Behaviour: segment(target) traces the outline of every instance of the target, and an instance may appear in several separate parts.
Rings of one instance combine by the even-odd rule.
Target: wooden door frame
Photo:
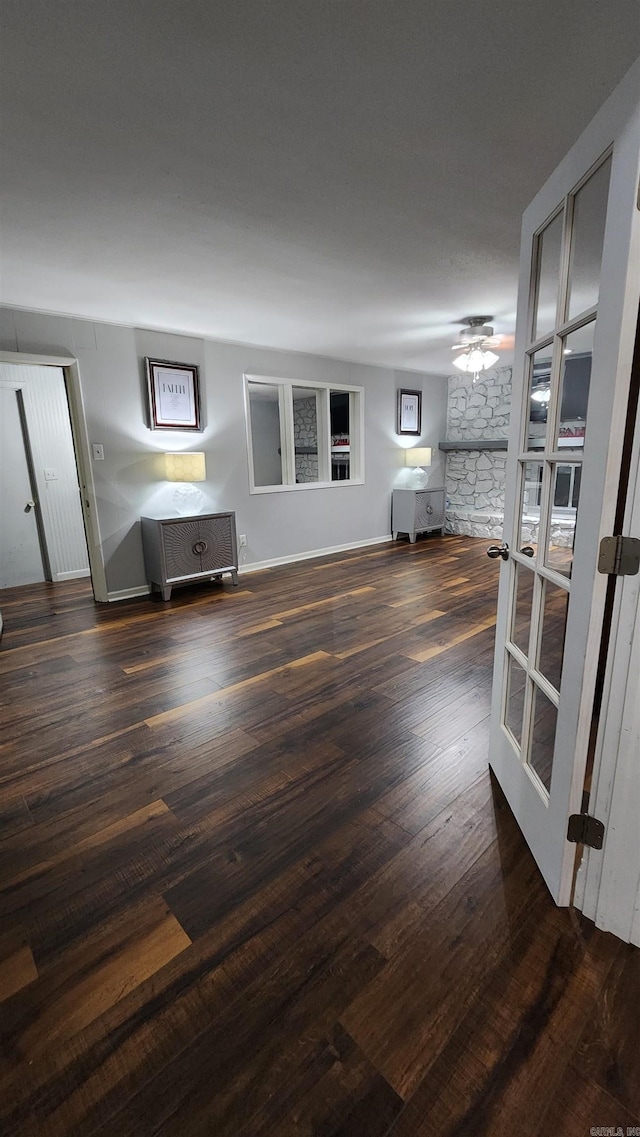
[[[604,670],[603,692],[595,739],[595,754],[590,788],[589,813],[605,823],[604,845],[602,851],[584,848],[576,879],[574,904],[601,928],[640,947],[640,834],[638,826],[640,811],[640,768],[637,761],[640,744],[640,705],[637,692],[637,678],[640,673],[640,575],[611,579],[615,586]],[[620,521],[615,530],[626,536],[640,537],[640,316],[639,312],[633,372],[633,404],[630,408],[629,468]]]
[[[24,352],[0,351],[0,362],[10,364],[60,367],[63,372],[69,408],[72,435],[80,485],[80,495],[92,584],[95,600],[99,602],[109,602],[106,575],[98,518],[96,493],[91,463],[90,450],[78,360],[72,356],[38,355]]]

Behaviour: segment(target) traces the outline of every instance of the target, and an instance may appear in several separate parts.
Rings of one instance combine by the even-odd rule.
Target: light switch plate
[[[51,481],[58,480],[58,475],[55,469],[45,468],[44,471],[44,477],[47,482]]]
[[[102,444],[97,444],[93,443],[92,446],[92,456],[95,461],[99,461],[104,460],[104,448]]]

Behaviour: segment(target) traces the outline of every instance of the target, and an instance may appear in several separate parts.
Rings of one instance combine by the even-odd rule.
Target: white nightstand
[[[432,489],[394,489],[392,497],[392,532],[394,541],[400,532],[408,534],[411,544],[415,542],[417,533],[444,529],[445,521],[445,492],[442,487]]]

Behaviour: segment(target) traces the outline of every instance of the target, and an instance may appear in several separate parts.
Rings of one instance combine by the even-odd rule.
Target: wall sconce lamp
[[[415,448],[405,449],[405,465],[414,470],[414,477],[413,481],[416,488],[423,488],[427,485],[428,475],[425,469],[431,466],[432,458],[432,447],[413,447]]]
[[[182,452],[180,453],[165,453],[165,474],[167,481],[177,483],[173,496],[173,503],[177,513],[185,515],[201,512],[205,499],[201,491],[191,483],[206,481],[206,464],[204,452]]]

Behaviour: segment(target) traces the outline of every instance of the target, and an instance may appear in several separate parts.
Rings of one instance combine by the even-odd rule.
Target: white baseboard
[[[383,544],[392,540],[391,534],[343,544],[266,560],[239,567],[238,572],[242,575],[270,568],[324,556],[329,556],[336,553]],[[108,593],[109,603],[143,596],[150,594],[150,587],[146,585],[129,589],[125,589]]]
[[[345,551],[381,544],[392,540],[391,534],[382,536],[308,551],[239,566],[238,572],[243,575],[269,568],[334,554]]]
[[[74,579],[85,578],[90,577],[91,573],[90,568],[80,569],[62,572],[59,572],[53,575],[56,582]]]
[[[150,594],[150,589],[149,585],[144,585],[129,589],[125,589],[112,592],[108,592],[108,602],[114,602],[134,598]]]

